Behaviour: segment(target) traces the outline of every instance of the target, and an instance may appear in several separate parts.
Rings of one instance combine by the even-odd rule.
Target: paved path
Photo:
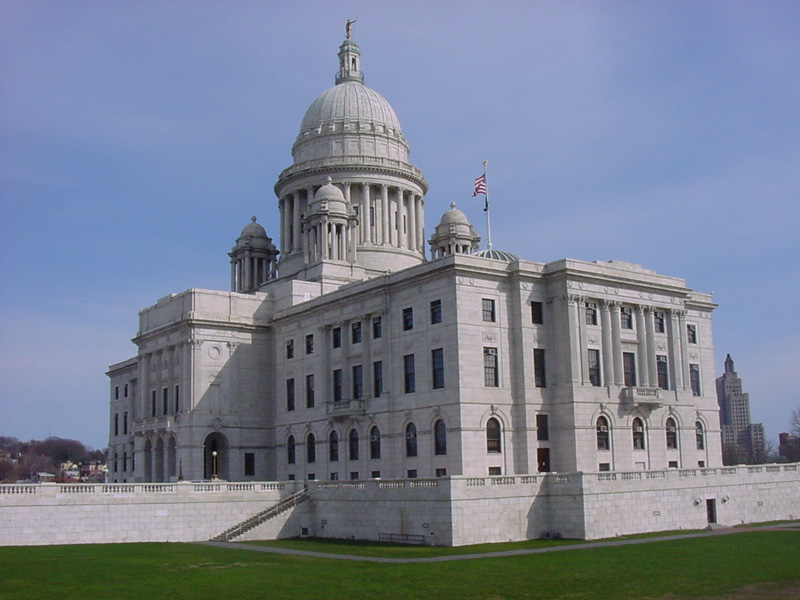
[[[527,548],[494,552],[439,556],[419,558],[401,558],[375,557],[318,552],[241,543],[209,541],[196,543],[203,545],[225,548],[288,555],[304,556],[327,559],[401,564],[435,562],[444,562],[536,554],[552,552],[599,548],[626,545],[632,545],[675,540],[687,539],[717,535],[728,535],[756,531],[770,531],[786,529],[800,529],[800,523],[788,523],[761,527],[751,527],[723,528],[700,532],[631,539],[617,539],[606,541],[559,545],[543,548]]]

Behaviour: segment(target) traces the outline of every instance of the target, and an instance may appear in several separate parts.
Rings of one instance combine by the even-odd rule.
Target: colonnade
[[[372,246],[390,246],[422,253],[424,241],[424,197],[418,191],[396,185],[366,182],[346,182],[340,186],[347,202],[351,206],[358,217],[355,240],[357,245]],[[281,227],[281,250],[282,256],[301,251],[308,240],[303,234],[304,225],[318,185],[296,189],[279,200]]]
[[[567,297],[570,327],[571,347],[578,350],[571,352],[573,382],[590,383],[588,359],[589,337],[592,327],[587,324],[587,303],[592,301],[594,310],[600,313],[598,323],[600,331],[599,349],[601,353],[602,385],[625,385],[623,351],[635,354],[637,387],[659,387],[657,360],[659,353],[666,357],[668,365],[668,388],[672,390],[687,390],[690,386],[686,310],[682,308],[660,308],[644,304],[626,305],[632,312],[634,339],[623,334],[622,319],[623,304],[616,300],[591,300],[586,297],[571,295]],[[663,331],[656,332],[656,312],[663,318]]]
[[[231,259],[231,291],[244,292],[257,290],[260,286],[268,280],[277,277],[277,255],[254,255],[250,250],[247,250]]]

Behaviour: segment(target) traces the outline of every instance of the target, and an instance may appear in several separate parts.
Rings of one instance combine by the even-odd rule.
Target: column
[[[234,291],[238,291],[236,285],[236,263],[235,259],[231,259],[231,291],[236,292]]]
[[[642,387],[647,387],[651,385],[652,381],[649,375],[646,328],[645,323],[645,307],[639,304],[636,308],[636,317],[637,348],[638,378],[637,384]]]
[[[602,344],[603,384],[608,385],[614,382],[613,350],[612,345],[611,318],[609,302],[604,300],[600,304],[601,320]]]
[[[397,193],[397,206],[396,229],[397,234],[395,244],[398,248],[402,248],[405,244],[406,239],[405,232],[408,228],[406,211],[405,206],[405,194],[403,188],[398,188]]]
[[[683,370],[681,366],[684,362],[682,358],[683,354],[681,347],[681,337],[680,333],[677,313],[673,310],[668,310],[665,316],[667,320],[667,351],[669,364],[670,376],[675,383],[674,389],[679,390],[684,389],[685,380],[683,376]]]
[[[621,327],[620,302],[611,301],[611,322],[612,344],[612,350],[614,370],[614,383],[620,386],[624,384],[624,377],[621,340]]]
[[[649,373],[650,386],[658,386],[658,376],[656,360],[655,317],[653,307],[645,307],[647,350],[647,366]],[[674,384],[674,378],[670,380]]]
[[[413,251],[417,252],[417,222],[416,199],[416,195],[412,192],[409,193],[408,206],[409,209],[408,214],[408,248]]]
[[[249,251],[247,251],[244,258],[244,280],[242,286],[242,291],[247,291],[252,289],[252,271],[250,258]]]
[[[368,183],[361,183],[362,190],[361,207],[362,207],[361,224],[362,238],[363,242],[370,243],[374,243],[371,217],[369,193],[370,189]]]
[[[582,350],[581,348],[578,327],[578,305],[580,297],[573,295],[568,295],[566,299],[567,303],[569,336],[569,350],[571,373],[571,382],[578,382],[582,381],[581,370],[580,354]]]
[[[288,232],[286,213],[286,199],[282,197],[279,201],[280,223],[280,250],[283,255],[287,255],[288,243]]]
[[[388,188],[385,184],[381,184],[380,190],[381,192],[381,233],[382,231],[381,240],[381,244],[384,245],[391,242],[389,237],[390,223],[390,216],[388,194]]]

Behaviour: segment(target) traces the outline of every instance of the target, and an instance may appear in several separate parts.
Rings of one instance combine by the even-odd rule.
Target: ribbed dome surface
[[[508,262],[516,262],[520,260],[519,257],[511,253],[500,250],[490,249],[486,249],[476,252],[473,256]]]
[[[373,125],[379,132],[394,135],[401,134],[400,124],[396,114],[388,101],[375,91],[359,82],[347,81],[327,89],[310,105],[301,123],[300,136],[307,132],[315,132],[321,127],[334,123],[354,122]]]

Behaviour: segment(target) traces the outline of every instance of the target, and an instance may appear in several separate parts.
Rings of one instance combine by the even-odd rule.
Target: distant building
[[[727,465],[759,463],[765,461],[765,438],[763,425],[759,423],[751,423],[749,397],[749,393],[743,393],[741,380],[735,372],[733,358],[728,354],[725,361],[725,373],[716,380],[717,396],[720,409],[720,419],[722,434],[722,443],[723,463]]]
[[[800,462],[800,436],[796,436],[785,432],[779,434],[779,454],[781,458],[787,462]]]

